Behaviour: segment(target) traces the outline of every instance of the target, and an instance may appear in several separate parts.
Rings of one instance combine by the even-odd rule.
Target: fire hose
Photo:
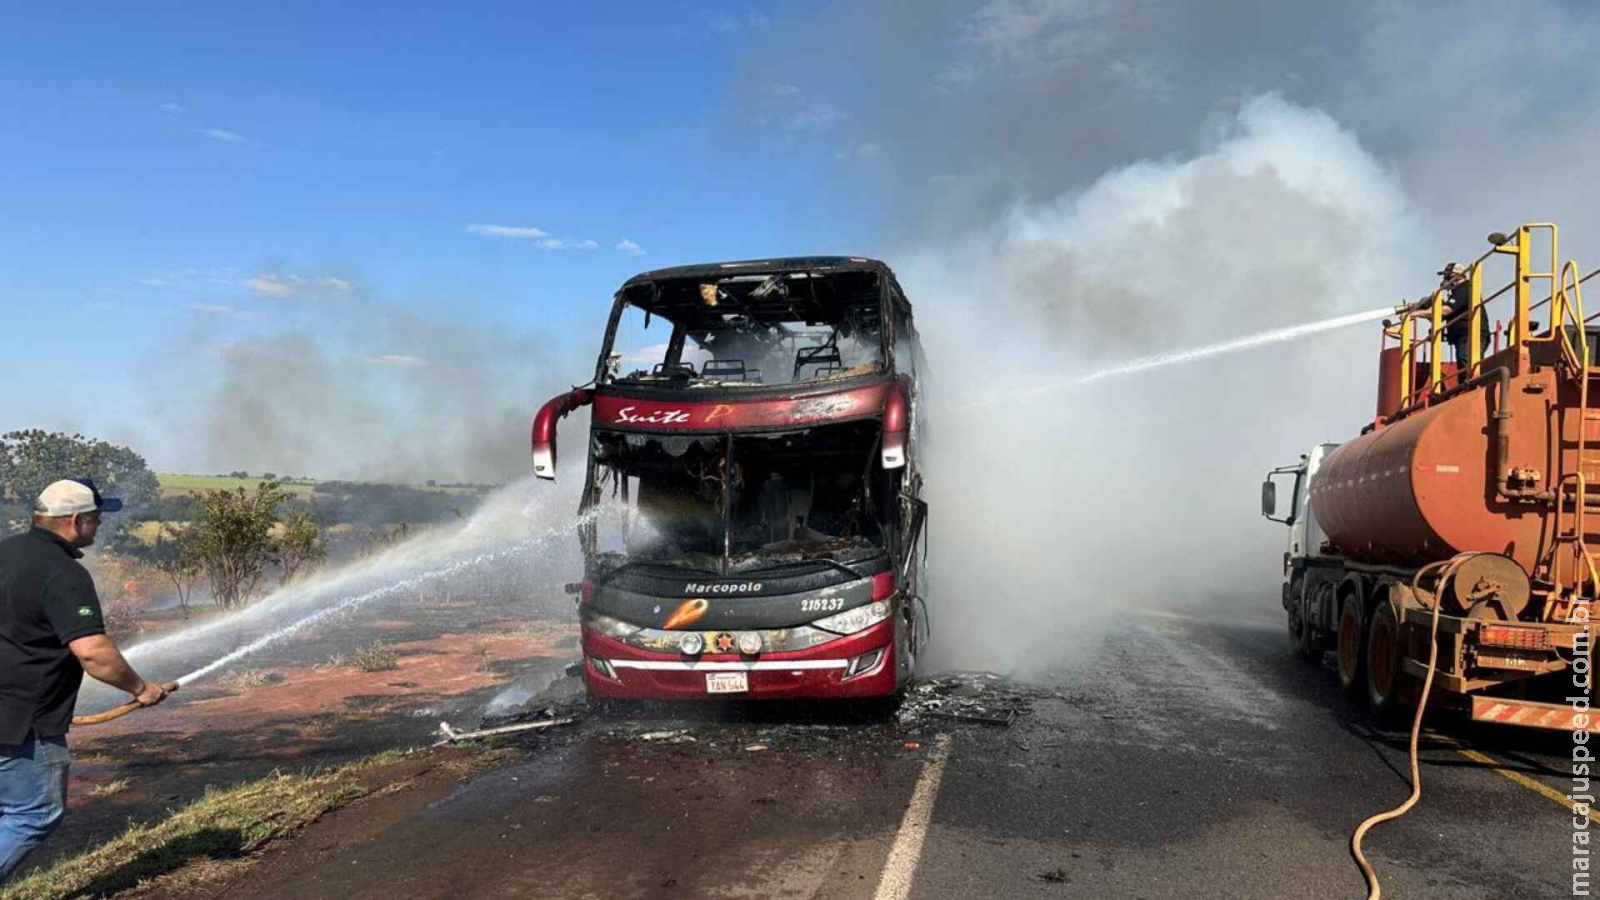
[[[84,716],[74,716],[71,721],[76,726],[100,724],[114,720],[141,708],[144,706],[136,701],[131,701],[100,713]],[[173,693],[179,690],[180,684],[175,681],[163,683],[160,687],[167,693]]]
[[[1433,593],[1429,640],[1429,654],[1426,673],[1411,727],[1408,753],[1410,769],[1411,793],[1403,803],[1389,810],[1372,815],[1360,823],[1351,837],[1350,851],[1365,879],[1369,892],[1366,900],[1381,900],[1381,886],[1375,870],[1362,852],[1361,845],[1366,833],[1374,826],[1403,816],[1419,802],[1422,793],[1418,754],[1420,731],[1437,665],[1437,633],[1443,589],[1457,568],[1465,561],[1480,554],[1476,553],[1464,553],[1450,560],[1430,564],[1419,569],[1412,579],[1411,589],[1414,596],[1422,596],[1420,582],[1424,575],[1433,570],[1444,568]]]

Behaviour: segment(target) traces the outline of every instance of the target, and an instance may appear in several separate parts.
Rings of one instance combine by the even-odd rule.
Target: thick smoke
[[[1384,245],[1411,241],[1405,199],[1394,179],[1326,115],[1267,96],[1247,102],[1223,136],[1187,160],[1133,162],[1046,206],[1023,206],[949,248],[900,260],[937,376],[933,391],[929,478],[935,525],[934,598],[941,634],[962,636],[941,646],[949,663],[1007,667],[1057,661],[1066,647],[1101,633],[1091,625],[1137,610],[1218,600],[1269,613],[1282,533],[1256,517],[1257,485],[1267,468],[1292,460],[1316,441],[1343,438],[1371,415],[1374,327],[1038,394],[1034,388],[1154,349],[1173,349],[1382,305],[1398,274],[1382,267]]]
[[[929,460],[936,646],[943,663],[1029,670],[1062,661],[1135,608],[1214,605],[1232,615],[1274,620],[1283,530],[1256,515],[1261,476],[1324,440],[1347,440],[1373,415],[1378,325],[1022,399],[1013,395],[1130,358],[1387,305],[1429,290],[1442,261],[1477,257],[1488,232],[1543,218],[1563,223],[1564,256],[1599,246],[1600,227],[1581,149],[1600,129],[1595,73],[1581,58],[1600,21],[1582,6],[1553,2],[1522,5],[1362,2],[1322,8],[1301,4],[997,0],[865,11],[842,3],[817,22],[782,22],[774,43],[751,54],[747,84],[783,79],[783,92],[750,92],[761,103],[841,104],[834,131],[819,140],[875,152],[842,155],[837,177],[852,209],[875,197],[888,236],[879,252],[898,268],[916,307],[933,372]],[[806,67],[802,48],[826,46],[830,64]]]
[[[396,482],[502,482],[529,471],[528,428],[537,405],[592,368],[592,352],[572,341],[475,318],[452,303],[450,317],[410,311],[366,297],[307,310],[316,323],[301,327],[290,315],[287,327],[253,330],[241,336],[206,335],[204,340],[221,372],[198,403],[177,405],[158,414],[182,441],[165,456],[189,471],[220,472],[242,469],[255,473]]]

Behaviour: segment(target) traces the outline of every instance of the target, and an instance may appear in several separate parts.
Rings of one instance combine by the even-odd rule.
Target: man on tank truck
[[[167,693],[158,685],[144,680],[128,663],[105,631],[100,604],[90,574],[78,561],[94,540],[102,514],[122,509],[120,499],[102,497],[91,480],[59,480],[46,487],[35,502],[31,529],[0,542],[0,884],[7,880],[29,854],[59,826],[64,815],[70,757],[66,738],[84,672],[133,695],[138,704],[149,707],[162,701]]]

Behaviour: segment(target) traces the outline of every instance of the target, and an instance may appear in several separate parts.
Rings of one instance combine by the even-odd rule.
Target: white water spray
[[[225,666],[285,639],[292,637],[305,629],[353,612],[363,605],[382,598],[457,574],[472,567],[503,559],[535,546],[539,539],[522,541],[499,551],[483,553],[346,598],[329,607],[304,617],[243,646],[192,672],[176,679],[180,686],[188,684]]]
[[[1100,369],[1087,374],[1013,393],[1015,399],[1029,399],[1048,393],[1154,369],[1242,351],[1367,322],[1393,314],[1392,306],[1274,330],[1181,351],[1173,351],[1144,357]]]
[[[487,567],[526,573],[532,563],[560,564],[546,546],[570,535],[583,518],[572,516],[567,495],[537,495],[530,480],[511,485],[486,499],[478,511],[463,524],[428,530],[375,556],[326,571],[273,592],[239,611],[130,648],[124,653],[151,677],[171,678],[159,669],[194,668],[175,680],[186,686],[231,664],[288,639],[332,624],[382,600],[403,597],[425,586],[446,584]],[[86,700],[104,692],[108,699],[112,689],[86,685]],[[238,634],[247,629],[262,635],[240,646]],[[208,646],[215,648],[209,656],[202,655]]]

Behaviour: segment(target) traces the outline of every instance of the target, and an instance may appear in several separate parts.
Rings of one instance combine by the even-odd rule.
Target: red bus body
[[[820,257],[692,266],[648,272],[629,280],[616,296],[592,385],[555,397],[538,412],[531,433],[536,476],[554,478],[558,420],[584,405],[591,410],[579,528],[585,564],[579,607],[586,686],[591,696],[616,699],[775,698],[857,698],[895,695],[910,679],[927,633],[919,539],[926,513],[916,452],[919,349],[908,303],[888,267],[871,259]],[[647,344],[659,362],[617,349],[658,321],[670,332],[665,343]],[[625,374],[627,359],[650,365]]]

